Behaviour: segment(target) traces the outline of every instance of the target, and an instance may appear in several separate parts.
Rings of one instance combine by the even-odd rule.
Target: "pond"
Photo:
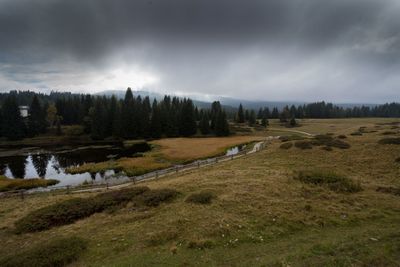
[[[9,178],[22,178],[27,179],[34,178],[55,179],[61,182],[55,186],[78,185],[84,182],[89,182],[100,183],[106,180],[112,183],[125,178],[112,170],[104,172],[98,173],[67,174],[64,169],[75,166],[79,166],[85,163],[95,163],[123,157],[131,157],[138,153],[142,153],[151,150],[150,146],[146,143],[138,143],[127,148],[122,146],[83,147],[65,150],[53,150],[32,152],[22,155],[6,157],[0,157],[0,175],[4,175]]]
[[[227,150],[225,155],[228,156],[232,156],[237,154],[241,151],[246,148],[246,145],[238,145],[240,146],[235,146],[230,148]]]

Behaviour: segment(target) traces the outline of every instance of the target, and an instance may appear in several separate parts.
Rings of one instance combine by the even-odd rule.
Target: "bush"
[[[399,156],[396,160],[395,158],[395,162],[400,163],[400,158]]]
[[[46,187],[54,185],[60,182],[58,180],[50,179],[13,179],[7,178],[3,176],[0,176],[0,192],[10,191],[15,190],[21,190],[23,189],[27,190],[40,187]]]
[[[91,198],[77,198],[68,200],[45,207],[31,212],[24,217],[15,222],[15,229],[16,233],[22,233],[42,231],[53,227],[60,226],[72,223],[80,219],[88,217],[96,212],[100,212],[108,208],[126,203],[135,197],[149,190],[147,187],[135,187],[135,188],[109,192],[101,194]]]
[[[352,133],[349,135],[356,136],[362,136],[362,132],[358,131]]]
[[[296,142],[295,143],[295,147],[302,149],[312,149],[312,143],[309,141],[298,141]]]
[[[188,202],[198,204],[210,204],[213,198],[215,197],[213,193],[208,191],[203,191],[201,192],[192,194],[187,197],[186,202]]]
[[[22,267],[31,267],[29,266],[42,267],[65,266],[80,258],[78,257],[86,250],[87,244],[85,240],[77,237],[70,237],[68,238],[62,238],[56,239],[45,244],[38,244],[33,248],[18,252],[11,256],[1,259],[0,260],[0,266],[7,267],[13,267],[17,266]]]
[[[283,149],[290,149],[293,145],[293,143],[289,142],[285,143],[284,143],[280,145],[280,148]]]
[[[331,146],[325,146],[323,147],[322,148],[322,149],[328,151],[332,151],[333,150]]]
[[[394,131],[384,131],[386,132],[382,132],[381,135],[394,135],[398,133]]]
[[[304,183],[317,185],[321,186],[325,186],[331,190],[337,192],[346,192],[351,193],[358,192],[362,190],[361,186],[357,183],[355,183],[352,179],[342,176],[336,174],[331,172],[320,172],[315,171],[311,172],[301,172],[294,178]]]
[[[347,143],[341,140],[337,139],[336,139],[332,141],[327,145],[330,146],[342,149],[346,149],[350,148],[350,144]]]
[[[339,135],[338,138],[341,139],[345,139],[348,137],[345,135]]]
[[[375,190],[378,192],[386,193],[391,194],[398,196],[400,196],[400,188],[388,187],[379,187]]]
[[[170,189],[158,189],[154,190],[147,191],[141,196],[140,200],[143,204],[147,206],[154,207],[158,206],[160,203],[169,201],[175,199],[178,195],[179,194],[176,190]]]
[[[333,137],[332,136],[327,134],[328,135],[318,135],[314,136],[314,139],[322,143],[324,143],[329,142],[333,140]]]
[[[379,141],[380,144],[394,144],[399,145],[400,143],[400,137],[396,137],[398,138],[384,138],[380,140]]]
[[[291,135],[293,136],[280,136],[279,139],[280,140],[283,142],[291,141],[300,140],[304,140],[305,138],[301,136]]]

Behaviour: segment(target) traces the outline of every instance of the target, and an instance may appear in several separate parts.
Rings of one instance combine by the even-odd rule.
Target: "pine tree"
[[[228,136],[230,132],[229,129],[229,125],[226,117],[226,113],[222,110],[220,110],[217,114],[216,118],[215,129],[215,134],[218,136]]]
[[[39,102],[37,95],[34,95],[32,102],[30,106],[28,121],[28,132],[30,136],[34,136],[38,134],[43,133],[46,131],[46,117],[45,112],[42,108]]]
[[[297,121],[296,121],[295,117],[292,117],[289,123],[289,124],[291,127],[295,127],[297,125]]]
[[[155,98],[152,105],[152,111],[150,123],[150,134],[152,138],[160,138],[162,135],[162,131],[161,112],[159,105],[158,107],[157,101]]]
[[[261,120],[261,124],[263,127],[267,127],[269,124],[268,120],[264,115]]]
[[[122,130],[122,134],[124,138],[133,138],[135,135],[136,127],[134,119],[134,98],[132,93],[131,88],[128,88],[126,92],[122,108],[121,121]]]
[[[254,110],[252,110],[249,112],[249,116],[248,121],[249,126],[253,126],[256,122],[256,118]]]
[[[276,119],[279,117],[279,112],[277,107],[274,107],[271,114],[271,118]]]
[[[24,138],[26,133],[26,127],[23,119],[20,112],[15,95],[9,95],[6,99],[3,105],[2,112],[3,110],[3,135],[10,140],[18,140]]]
[[[194,108],[193,102],[189,99],[184,99],[182,103],[182,108],[180,114],[180,130],[179,128],[180,135],[186,136],[190,136],[195,134],[197,130],[197,127],[195,119]]]
[[[245,121],[244,113],[242,104],[240,103],[237,115],[237,122],[240,123],[244,123]]]
[[[201,119],[200,117],[199,127],[200,131],[203,135],[207,135],[210,134],[210,122],[209,117],[207,113],[207,111],[203,111],[203,110],[199,113],[201,113]]]
[[[94,139],[98,139],[100,140],[105,138],[106,136],[106,111],[105,111],[102,99],[101,100],[100,98],[95,100],[94,107],[91,108],[89,112],[91,119],[91,137]]]

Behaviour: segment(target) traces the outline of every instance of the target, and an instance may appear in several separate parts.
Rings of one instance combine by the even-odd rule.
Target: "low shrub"
[[[12,179],[2,176],[0,176],[0,192],[10,191],[15,190],[20,190],[24,189],[27,190],[42,187],[46,187],[54,185],[60,182],[58,180],[50,179]]]
[[[75,237],[70,237],[68,238],[59,238],[44,244],[39,244],[30,249],[20,251],[15,254],[2,259],[0,259],[0,266],[5,267],[29,267],[33,266],[38,267],[42,267],[65,266],[77,260],[82,253],[87,249],[87,242],[81,238]]]
[[[338,139],[335,139],[329,143],[328,146],[334,147],[342,149],[346,149],[350,148],[350,144],[347,143],[343,141]]]
[[[345,139],[348,137],[345,135],[339,135],[338,138],[341,139]]]
[[[333,150],[331,146],[325,146],[323,147],[322,148],[322,149],[328,151],[332,151]]]
[[[388,187],[379,187],[375,190],[378,192],[386,193],[391,194],[398,196],[400,196],[400,188]]]
[[[396,160],[395,158],[395,162],[400,163],[400,158],[399,156]]]
[[[293,145],[293,143],[291,142],[286,142],[288,143],[284,143],[280,145],[280,148],[283,149],[290,149]]]
[[[15,233],[22,233],[42,231],[49,229],[53,227],[60,226],[72,223],[80,219],[88,217],[93,214],[114,206],[121,205],[131,200],[135,197],[149,190],[147,187],[135,187],[130,189],[126,189],[104,193],[91,198],[77,198],[68,200],[45,207],[31,212],[24,217],[15,222]]]
[[[292,141],[300,140],[304,140],[305,138],[301,136],[292,135],[290,136],[280,136],[279,139],[280,140],[283,142]]]
[[[172,189],[157,189],[153,190],[147,191],[145,193],[141,195],[140,202],[147,206],[154,207],[158,206],[160,203],[170,201],[176,198],[179,194],[176,190]]]
[[[201,191],[203,192],[195,193],[194,193],[188,196],[185,201],[190,203],[201,204],[210,204],[212,200],[215,196],[212,192],[206,191]]]
[[[380,144],[393,144],[400,145],[400,137],[396,137],[392,138],[384,138],[380,140],[379,141]]]
[[[304,183],[317,185],[321,186],[325,186],[331,190],[337,192],[345,192],[352,193],[361,191],[362,189],[360,185],[349,178],[330,172],[320,172],[316,171],[306,172],[302,171],[294,178]]]
[[[398,133],[394,131],[384,131],[386,132],[382,132],[381,135],[394,135]]]
[[[362,136],[362,132],[358,131],[352,133],[349,135],[356,136]]]
[[[333,140],[333,137],[331,135],[325,134],[327,135],[318,135],[314,136],[314,139],[321,142],[321,143],[325,143],[329,142]]]
[[[312,149],[312,143],[309,141],[298,141],[296,142],[295,143],[295,147],[302,149]]]

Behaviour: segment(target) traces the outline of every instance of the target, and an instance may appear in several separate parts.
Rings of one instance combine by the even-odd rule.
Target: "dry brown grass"
[[[200,158],[211,157],[223,153],[228,148],[235,145],[243,144],[259,140],[262,138],[258,136],[232,136],[230,137],[224,137],[218,138],[214,137],[210,138],[172,138],[156,140],[150,143],[160,146],[160,152],[164,158],[173,160],[188,161],[194,160]]]
[[[375,266],[395,266],[400,260],[398,249],[400,238],[398,227],[400,223],[400,203],[397,196],[375,191],[379,186],[400,188],[400,169],[393,159],[399,157],[400,147],[393,145],[381,145],[376,142],[382,137],[379,133],[368,133],[361,136],[350,136],[345,140],[352,145],[347,151],[338,149],[328,152],[321,149],[303,150],[298,149],[284,150],[279,148],[281,142],[276,140],[263,151],[235,160],[192,171],[142,183],[152,189],[171,188],[182,193],[175,201],[152,209],[139,209],[130,205],[111,214],[97,214],[72,224],[41,233],[17,236],[11,233],[14,222],[32,210],[73,197],[86,197],[95,193],[76,195],[40,195],[27,197],[23,203],[18,199],[6,199],[0,207],[0,238],[5,245],[0,252],[0,258],[12,254],[22,248],[28,248],[61,236],[76,235],[88,240],[88,249],[74,266],[161,266],[287,266],[359,266],[371,264]],[[302,183],[292,178],[295,171],[316,169],[337,172],[361,184],[363,191],[350,194],[334,192],[326,188]],[[351,120],[351,127],[346,119],[341,126],[340,120],[335,122],[335,135],[348,134],[362,126],[372,128],[376,122],[391,122],[387,120],[370,119],[368,124],[365,120]],[[184,201],[192,193],[210,190],[217,196],[210,205],[193,205]],[[317,133],[326,133],[331,121],[324,125],[319,119],[314,126],[310,121],[301,122]],[[202,246],[204,242],[213,246]],[[390,126],[381,125],[383,130]]]

